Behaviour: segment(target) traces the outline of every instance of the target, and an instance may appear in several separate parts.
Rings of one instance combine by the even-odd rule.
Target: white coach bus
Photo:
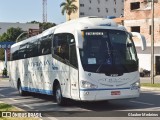
[[[20,94],[23,95],[27,92],[32,92],[45,94],[50,95],[54,95],[56,100],[59,105],[65,105],[67,98],[80,101],[99,101],[104,100],[119,99],[134,98],[139,97],[140,91],[140,81],[138,69],[138,60],[136,50],[132,38],[133,36],[137,36],[142,42],[142,49],[145,49],[145,38],[138,33],[131,33],[127,32],[125,28],[121,25],[117,25],[113,20],[109,19],[93,17],[84,17],[64,23],[55,27],[49,29],[38,35],[17,43],[11,46],[11,61],[9,66],[10,68],[10,81],[11,85],[18,89]]]

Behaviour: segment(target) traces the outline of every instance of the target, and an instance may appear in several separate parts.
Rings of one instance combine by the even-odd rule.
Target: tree
[[[14,28],[12,27],[8,29],[7,32],[3,33],[0,37],[0,42],[11,41],[15,42],[16,38],[24,31],[20,28]],[[0,60],[4,60],[4,49],[0,49]]]
[[[7,41],[11,41],[15,42],[16,38],[23,32],[24,32],[21,28],[17,27],[19,28],[14,28],[12,27],[8,29],[6,33],[3,33],[0,37],[0,42]]]
[[[57,24],[48,22],[46,23],[40,23],[40,30],[43,31],[52,27],[57,26],[55,25]]]
[[[28,23],[38,23],[40,28],[39,28],[41,33],[42,31],[43,33],[43,31],[52,27],[56,26],[56,24],[55,23],[51,23],[49,22],[43,23],[36,21],[32,21]]]
[[[69,21],[70,20],[70,16],[71,14],[76,12],[78,9],[78,7],[73,3],[77,1],[76,0],[66,0],[66,2],[62,2],[60,5],[61,8],[62,6],[62,11],[61,11],[64,16],[65,11],[69,17]]]

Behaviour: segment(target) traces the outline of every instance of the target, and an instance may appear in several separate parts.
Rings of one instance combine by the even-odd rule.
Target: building
[[[6,32],[7,32],[8,29],[12,27],[17,28],[19,27],[20,28],[24,31],[28,31],[29,32],[31,30],[39,30],[39,24],[27,23],[12,23],[0,22],[0,35],[1,35]],[[0,74],[5,67],[5,65],[4,61],[0,61]],[[2,50],[4,49],[0,49],[0,51]]]
[[[139,45],[140,47],[140,41],[138,41],[134,39],[134,41],[136,45],[137,50],[139,59],[140,68],[148,70],[151,70],[151,23],[152,12],[151,3],[152,0],[125,0],[124,3],[124,24],[128,31],[133,32],[138,32],[144,35],[147,41],[147,48],[145,51],[141,51]],[[154,26],[155,52],[155,68],[156,74],[160,74],[160,11],[160,0],[155,0],[154,9],[155,9],[154,16],[154,20],[155,24]]]
[[[80,18],[78,17],[94,16],[105,17],[110,16],[114,16],[119,17],[123,15],[124,11],[124,0],[76,0],[75,4],[78,8],[78,11],[76,13],[72,13],[71,15],[71,19]],[[68,15],[66,15],[66,19],[68,20]]]
[[[19,27],[20,28],[24,31],[29,31],[29,29],[39,29],[39,24],[27,23],[12,23],[0,22],[0,35],[1,35],[6,32],[8,31],[6,30],[12,27],[17,28]]]

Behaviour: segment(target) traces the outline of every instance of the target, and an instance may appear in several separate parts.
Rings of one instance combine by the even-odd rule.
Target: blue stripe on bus
[[[32,92],[44,94],[51,95],[53,95],[53,91],[51,90],[46,90],[34,88],[26,87],[22,87],[22,90]],[[130,87],[126,87],[128,88],[106,88],[92,89],[80,89],[80,91],[98,91],[111,90],[121,90],[130,89]]]
[[[130,87],[125,87],[127,88],[105,88],[93,89],[80,89],[80,91],[98,91],[111,90],[121,90],[130,89]]]
[[[49,95],[53,95],[53,91],[51,90],[46,90],[34,88],[26,87],[22,87],[22,90],[32,92],[45,94]]]

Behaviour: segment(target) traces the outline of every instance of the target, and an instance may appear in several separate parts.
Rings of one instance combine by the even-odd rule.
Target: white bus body
[[[39,93],[51,95],[55,95],[58,104],[64,104],[66,99],[64,98],[68,98],[81,101],[95,101],[115,99],[134,98],[138,97],[140,93],[140,81],[138,69],[138,61],[137,54],[135,49],[134,44],[131,38],[132,34],[127,32],[123,26],[117,24],[110,19],[91,17],[86,17],[70,21],[49,29],[38,35],[27,39],[11,46],[11,61],[9,66],[10,68],[10,82],[13,87],[18,88],[19,92],[23,95],[26,91]],[[143,49],[145,49],[145,41],[144,37],[137,33],[133,36],[137,35],[142,41]],[[50,48],[48,52],[44,52],[46,48]],[[64,47],[65,50],[61,49]]]

